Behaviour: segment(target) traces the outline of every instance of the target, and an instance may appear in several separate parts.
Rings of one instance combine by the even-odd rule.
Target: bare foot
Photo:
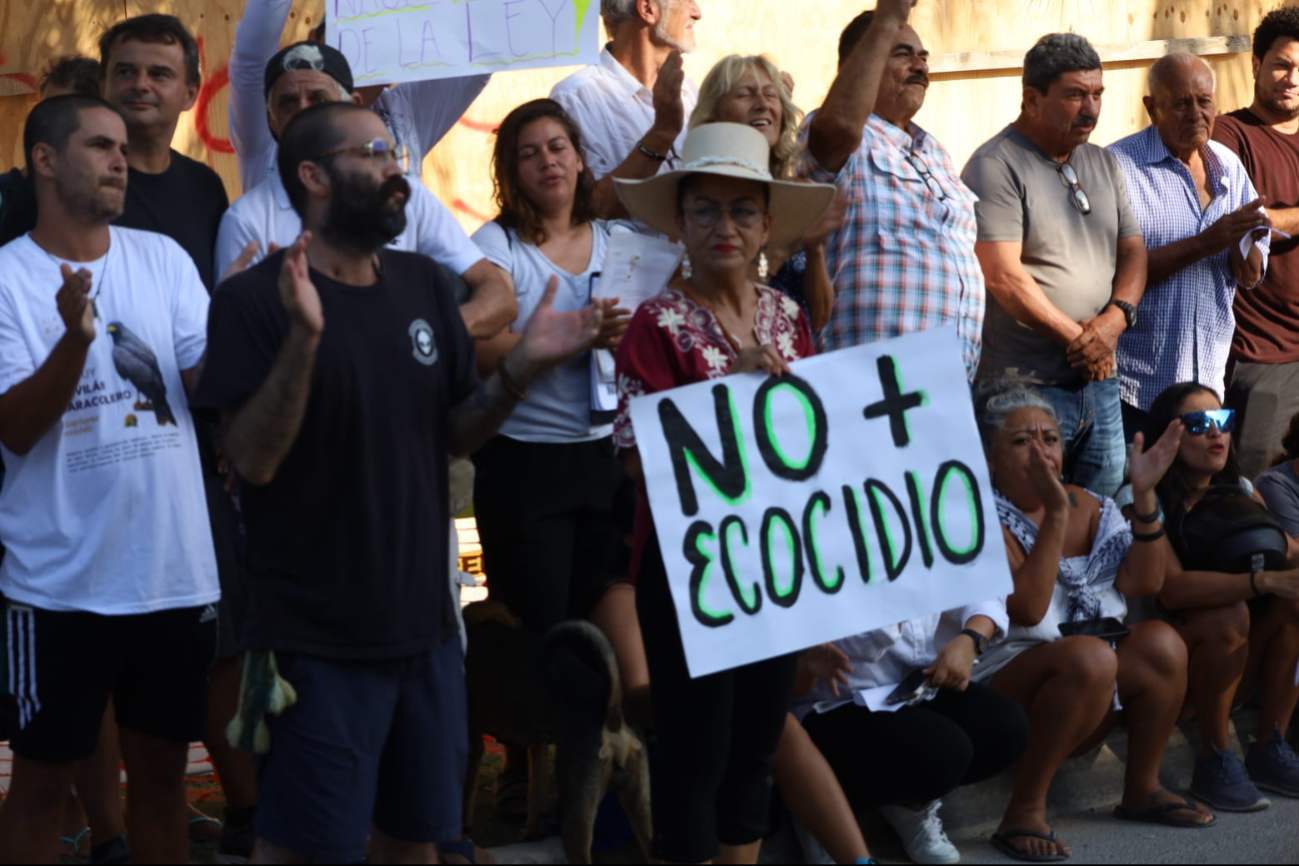
[[[1046,836],[1051,836],[1053,831],[1046,821],[1044,809],[1009,809],[1005,815],[997,833],[1003,836],[1008,833],[1021,832],[1037,833]],[[1031,837],[1017,837],[1005,840],[1008,845],[1021,853],[1037,856],[1054,856],[1072,857],[1073,850],[1058,838],[1054,843],[1045,839],[1039,839]]]

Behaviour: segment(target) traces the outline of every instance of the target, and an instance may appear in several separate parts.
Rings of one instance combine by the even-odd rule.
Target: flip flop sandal
[[[221,820],[204,815],[196,815],[189,818],[188,822],[189,836],[192,843],[212,843],[220,841],[223,827]]]
[[[1058,863],[1067,861],[1071,858],[1059,854],[1047,855],[1036,855],[1019,850],[1010,844],[1011,840],[1023,838],[1035,839],[1052,843],[1058,842],[1058,837],[1056,833],[1045,834],[1029,831],[1012,831],[1002,834],[995,834],[989,839],[992,846],[1001,853],[1010,858],[1021,862],[1038,863]]]
[[[66,851],[61,854],[60,860],[70,860],[80,863],[89,863],[89,855],[82,855],[82,844],[90,837],[91,829],[86,826],[73,837],[61,836],[59,841],[70,848],[70,853]]]
[[[1204,829],[1216,825],[1216,816],[1207,823],[1200,823],[1178,820],[1173,817],[1173,813],[1189,811],[1199,814],[1193,802],[1187,799],[1180,802],[1174,801],[1167,802],[1146,811],[1134,812],[1120,805],[1115,808],[1113,817],[1127,822],[1144,823],[1184,829]]]

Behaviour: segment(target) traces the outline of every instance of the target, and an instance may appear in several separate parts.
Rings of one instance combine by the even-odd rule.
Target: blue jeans
[[[1065,480],[1102,496],[1113,497],[1124,480],[1126,452],[1119,381],[1116,377],[1102,382],[1088,382],[1070,386],[1041,386],[1039,390],[1055,409],[1063,442]]]

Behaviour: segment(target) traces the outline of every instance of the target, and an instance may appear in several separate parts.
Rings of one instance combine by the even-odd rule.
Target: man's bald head
[[[1150,94],[1143,101],[1153,124],[1171,153],[1183,159],[1188,159],[1206,145],[1212,133],[1216,116],[1216,78],[1210,66],[1202,59],[1194,55],[1179,53],[1163,57],[1152,66],[1148,78]]]

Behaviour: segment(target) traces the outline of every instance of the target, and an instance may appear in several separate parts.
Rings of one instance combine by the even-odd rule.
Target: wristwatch
[[[976,657],[981,656],[987,651],[989,644],[989,639],[975,630],[969,629],[963,629],[960,634],[970,637],[974,642],[976,650]]]
[[[1117,307],[1124,315],[1127,329],[1130,330],[1134,328],[1138,320],[1137,311],[1135,306],[1127,302],[1119,300],[1112,300],[1106,305]]]

